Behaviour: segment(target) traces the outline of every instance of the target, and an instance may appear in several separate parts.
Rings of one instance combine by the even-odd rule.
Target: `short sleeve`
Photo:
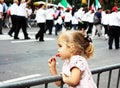
[[[83,57],[79,56],[75,56],[73,57],[72,58],[72,59],[70,63],[70,71],[73,67],[77,67],[79,70],[84,71],[86,68],[87,64],[86,63],[86,59]]]

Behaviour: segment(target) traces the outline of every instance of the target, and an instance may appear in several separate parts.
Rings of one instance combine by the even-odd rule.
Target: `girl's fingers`
[[[53,57],[49,59],[48,62],[49,63],[56,62],[56,61],[55,57]]]

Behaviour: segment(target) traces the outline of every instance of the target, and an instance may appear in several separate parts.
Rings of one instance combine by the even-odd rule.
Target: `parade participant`
[[[94,24],[97,30],[99,38],[102,34],[102,31],[101,33],[102,29],[102,23],[101,25],[102,14],[102,10],[104,9],[100,8],[97,8],[99,9],[95,12],[94,16],[93,20],[94,18]]]
[[[45,25],[46,18],[45,9],[45,3],[41,3],[39,6],[39,8],[36,13],[36,18],[35,18],[40,29],[39,30],[35,36],[36,39],[40,38],[39,39],[39,41],[43,42],[44,41],[44,37]]]
[[[13,0],[14,3],[12,5],[9,9],[10,10],[10,14],[12,23],[12,26],[8,33],[8,36],[9,34],[12,38],[13,31],[14,33],[17,28],[17,12],[19,1],[17,0]]]
[[[45,33],[48,29],[49,31],[50,36],[52,33],[52,29],[54,25],[54,19],[53,15],[55,11],[54,10],[54,6],[50,6],[46,11],[46,28]]]
[[[72,17],[71,10],[72,9],[68,8],[67,9],[64,14],[65,14],[65,16],[64,21],[66,30],[71,30],[72,27],[71,26]]]
[[[120,24],[119,25],[120,22],[118,16],[118,8],[117,7],[113,7],[112,10],[112,12],[109,16],[109,18],[108,23],[109,21],[108,25],[109,23],[109,28],[108,32],[109,38],[108,43],[109,47],[107,47],[111,50],[113,48],[112,44],[113,46],[113,40],[115,44],[115,49],[119,49],[119,30],[120,26],[119,28]]]
[[[69,86],[66,88],[97,88],[96,85],[93,80],[92,75],[87,62],[86,59],[93,55],[94,49],[93,44],[92,46],[91,39],[87,37],[85,37],[82,33],[82,32],[74,30],[67,30],[69,31],[62,32],[58,37],[58,54],[60,54],[56,56],[58,56],[62,59],[60,60],[65,60],[65,62],[64,62],[61,75],[62,75],[63,82]],[[56,67],[56,59],[55,57],[51,57],[48,61],[48,63],[49,69],[52,75],[58,75],[58,73]],[[60,86],[62,82],[58,81],[56,83],[57,86]]]
[[[2,22],[3,18],[3,5],[2,7],[3,0],[0,0],[0,34],[4,34],[2,32],[3,20]]]
[[[30,37],[28,37],[27,28],[26,30],[27,26],[27,22],[26,15],[27,17],[26,7],[29,3],[30,5],[31,0],[29,0],[26,2],[25,0],[21,0],[21,2],[17,10],[17,29],[15,31],[14,39],[19,39],[18,35],[21,27],[24,34],[24,39],[30,39]]]

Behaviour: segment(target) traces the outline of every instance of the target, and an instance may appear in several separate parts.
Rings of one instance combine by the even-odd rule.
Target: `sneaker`
[[[18,37],[14,37],[14,39],[21,39]]]
[[[30,37],[25,37],[25,39],[30,39]]]

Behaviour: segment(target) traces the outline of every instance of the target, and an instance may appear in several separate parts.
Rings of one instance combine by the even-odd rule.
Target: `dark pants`
[[[87,34],[92,33],[93,23],[88,23],[89,28],[88,29]]]
[[[105,34],[108,34],[108,29],[109,31],[108,27],[109,29],[108,25],[103,25],[105,29]]]
[[[62,24],[58,24],[58,22],[55,26],[55,35],[58,35],[58,32],[62,30]]]
[[[35,34],[39,37],[40,37],[39,41],[44,41],[44,33],[45,27],[45,23],[38,23],[39,28],[40,28],[37,34]]]
[[[8,33],[8,34],[12,35],[13,31],[14,33],[17,28],[17,16],[15,15],[11,15],[12,26]]]
[[[17,38],[20,30],[22,28],[23,33],[25,38],[29,37],[28,36],[27,29],[26,30],[27,26],[27,22],[26,24],[27,20],[26,22],[27,19],[25,17],[21,16],[17,16],[17,29],[15,29],[15,33],[14,38]]]
[[[45,33],[48,29],[49,30],[49,34],[52,34],[52,30],[54,23],[54,21],[52,20],[46,20],[46,28]]]
[[[109,37],[108,46],[109,44],[109,49],[112,49],[113,40],[115,43],[115,48],[118,49],[119,47],[119,33],[120,35],[119,31],[119,27],[115,26],[110,26],[109,29],[108,33]]]
[[[0,34],[2,34],[2,30],[3,22],[1,18],[0,19]]]
[[[71,26],[71,22],[65,22],[65,26],[66,30],[70,30],[72,27]]]

